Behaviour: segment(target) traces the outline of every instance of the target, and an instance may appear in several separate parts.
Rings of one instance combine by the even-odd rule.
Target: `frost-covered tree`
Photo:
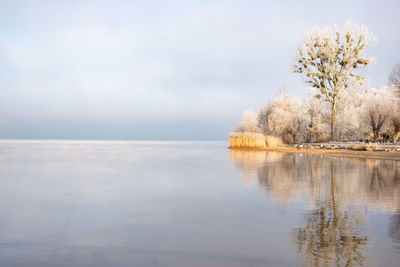
[[[391,138],[393,142],[397,142],[400,136],[400,108],[398,103],[396,106],[394,106],[390,113],[389,118],[390,125],[391,131]]]
[[[389,119],[389,123],[388,127],[391,134],[391,139],[393,142],[397,142],[400,137],[400,99],[399,98],[391,100],[391,112],[390,110],[388,121]],[[399,89],[394,86],[392,86],[394,93],[395,94],[399,95]]]
[[[305,78],[305,82],[319,91],[321,100],[330,104],[330,131],[331,139],[334,139],[336,128],[336,118],[338,107],[345,104],[347,100],[354,92],[355,88],[363,82],[364,77],[356,72],[358,68],[367,66],[372,60],[361,54],[371,41],[375,39],[374,34],[369,33],[366,27],[357,25],[351,21],[347,21],[343,30],[341,32],[336,26],[334,31],[331,27],[316,27],[304,33],[303,42],[299,47],[295,59],[295,63],[292,70],[296,73],[300,73]]]
[[[255,132],[259,132],[258,120],[258,116],[257,115],[254,111],[250,110],[245,110],[243,113],[243,121],[235,127],[235,132],[250,132],[254,133]]]
[[[395,88],[397,92],[398,96],[400,96],[400,63],[396,63],[398,64],[395,64],[392,70],[392,71],[389,76],[389,84]]]
[[[314,90],[309,90],[308,93],[308,98],[305,100],[304,105],[304,110],[307,121],[307,130],[304,132],[305,136],[305,140],[306,142],[310,142],[319,137],[321,128],[322,120],[322,113],[324,108],[323,104],[317,96]]]
[[[392,109],[389,120],[390,120],[392,133],[392,140],[395,142],[399,139],[400,135],[400,106],[398,105]],[[396,63],[398,64],[395,64],[389,76],[389,83],[394,89],[396,93],[397,97],[400,97],[400,63]]]
[[[372,132],[374,139],[377,141],[381,133],[382,128],[388,124],[389,120],[392,110],[398,106],[398,99],[396,95],[395,91],[393,87],[389,87],[384,86],[379,89],[380,90],[372,89],[366,92],[362,97],[362,103],[360,109],[360,114],[361,120]]]
[[[260,108],[258,112],[258,123],[261,134],[262,133],[265,135],[272,135],[272,133],[268,125],[268,118],[269,116],[272,112],[272,103],[270,100],[260,107]]]
[[[337,132],[339,140],[343,141],[350,141],[359,140],[362,135],[362,131],[360,131],[360,122],[356,114],[358,114],[360,110],[359,103],[355,103],[351,101],[348,105],[344,106],[339,110],[337,116]]]
[[[268,123],[270,128],[275,134],[280,135],[284,135],[286,134],[290,136],[292,140],[292,143],[296,143],[297,137],[300,132],[304,129],[304,125],[306,120],[305,116],[302,102],[298,99],[294,98],[290,98],[288,95],[284,95],[277,98],[272,104],[272,111],[268,118]]]

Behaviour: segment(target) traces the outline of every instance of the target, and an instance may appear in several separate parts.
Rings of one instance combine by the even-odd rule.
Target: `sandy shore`
[[[294,153],[305,154],[303,153],[311,154],[328,156],[343,157],[360,158],[377,159],[400,160],[400,152],[396,151],[389,152],[367,151],[355,151],[343,149],[337,149],[333,150],[329,149],[312,149],[306,148],[284,147],[276,147],[272,148],[259,149],[265,151],[270,151],[286,153]],[[238,147],[233,149],[239,149]]]

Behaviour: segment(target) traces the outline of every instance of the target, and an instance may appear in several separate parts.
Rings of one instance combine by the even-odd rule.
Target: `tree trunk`
[[[397,142],[398,138],[399,140],[400,130],[395,130],[394,132],[393,139],[393,143]]]
[[[380,136],[381,130],[382,127],[380,127],[378,126],[377,128],[373,129],[373,135],[375,139],[376,142],[380,141],[378,140]]]
[[[290,133],[290,135],[292,139],[293,144],[296,144],[296,138],[297,134],[295,133]]]
[[[378,129],[373,129],[373,140],[375,140],[375,142],[378,142]]]
[[[334,141],[336,133],[336,100],[333,100],[331,108],[331,115],[330,122],[331,126],[330,133],[330,137],[331,141]]]

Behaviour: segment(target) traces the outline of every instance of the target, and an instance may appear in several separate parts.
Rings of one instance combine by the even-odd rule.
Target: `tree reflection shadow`
[[[393,242],[398,253],[400,253],[400,211],[398,211],[392,215],[390,220],[389,229],[389,234],[392,239]]]
[[[317,266],[352,266],[365,265],[367,260],[363,254],[365,248],[371,239],[365,230],[368,210],[384,210],[392,212],[399,210],[400,198],[400,161],[351,158],[329,157],[306,154],[292,154],[274,153],[263,151],[246,151],[232,150],[229,157],[243,172],[246,184],[255,181],[266,194],[273,197],[284,209],[289,202],[306,197],[310,204],[310,212],[304,215],[304,224],[294,229],[291,233],[293,243],[298,252],[302,255],[306,265]],[[396,212],[392,217],[389,227],[389,233],[394,243],[400,244],[400,216]]]
[[[329,266],[333,264],[337,266],[357,266],[365,264],[365,258],[362,252],[370,238],[362,231],[362,227],[365,221],[365,215],[359,209],[353,208],[344,210],[336,196],[336,178],[334,166],[331,165],[330,188],[330,195],[323,199],[314,200],[313,209],[309,214],[305,215],[306,219],[306,225],[293,230],[292,235],[298,250],[298,252],[302,254],[307,265],[318,266]]]

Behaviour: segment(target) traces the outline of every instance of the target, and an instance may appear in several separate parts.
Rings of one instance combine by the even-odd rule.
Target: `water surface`
[[[132,142],[80,141],[0,141],[0,266],[263,266],[335,265],[346,266],[398,266],[400,261],[400,161],[342,158],[302,154],[288,154],[273,152],[229,151],[225,142]]]

